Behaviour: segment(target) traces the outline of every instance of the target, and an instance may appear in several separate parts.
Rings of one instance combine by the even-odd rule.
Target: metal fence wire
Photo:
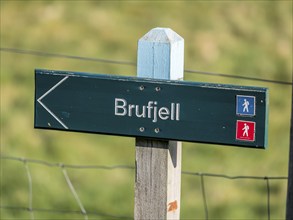
[[[112,60],[108,59],[96,58],[80,56],[61,54],[46,52],[40,51],[30,50],[15,48],[10,48],[0,47],[0,51],[2,52],[18,54],[29,55],[43,57],[49,57],[56,58],[69,59],[86,61],[113,64],[123,65],[130,66],[135,66],[136,68],[137,63],[132,61]],[[214,76],[229,78],[241,79],[244,80],[257,81],[275,84],[283,85],[292,86],[292,82],[283,81],[279,80],[266,79],[254,77],[246,76],[242,76],[224,73],[209,72],[200,70],[184,69],[185,74],[186,73],[193,74],[200,74]]]
[[[64,214],[78,214],[82,215],[85,220],[87,220],[89,215],[94,216],[104,217],[108,219],[133,219],[133,216],[118,216],[91,210],[92,211],[87,210],[82,203],[68,174],[66,169],[84,169],[107,170],[112,170],[121,169],[134,170],[135,168],[134,166],[126,165],[116,165],[112,166],[100,165],[90,165],[92,166],[84,165],[69,164],[57,163],[53,163],[41,160],[30,159],[10,156],[1,155],[0,160],[13,161],[17,161],[22,163],[25,169],[26,174],[28,181],[28,200],[27,207],[13,206],[4,205],[0,204],[0,209],[7,209],[21,211],[25,211],[29,212],[31,220],[35,219],[34,213],[38,212],[57,213],[61,215]],[[28,164],[37,164],[49,167],[57,167],[61,170],[68,187],[80,209],[81,210],[61,210],[57,209],[37,208],[33,207],[33,184],[31,172]],[[208,200],[206,192],[205,178],[220,178],[230,180],[248,179],[249,180],[259,180],[264,182],[264,186],[266,189],[266,197],[267,203],[266,207],[267,211],[267,219],[270,220],[271,219],[270,202],[270,182],[273,180],[283,181],[283,180],[287,181],[288,177],[284,176],[268,177],[270,176],[231,176],[222,174],[182,171],[182,175],[187,175],[196,176],[200,178],[201,191],[204,207],[205,219],[209,219],[209,213]]]

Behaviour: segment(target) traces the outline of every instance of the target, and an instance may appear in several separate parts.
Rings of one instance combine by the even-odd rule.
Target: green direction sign
[[[149,138],[220,144],[248,147],[263,148],[267,147],[268,92],[266,88],[249,87],[179,81],[171,81],[129,77],[46,70],[35,70],[35,127],[37,128],[96,133]]]

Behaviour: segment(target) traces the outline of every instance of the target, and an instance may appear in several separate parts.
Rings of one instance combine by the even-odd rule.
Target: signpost
[[[268,120],[268,90],[264,88],[179,81],[183,78],[183,67],[184,39],[170,29],[156,27],[139,40],[138,49],[137,77],[131,77],[48,70],[35,70],[35,128],[118,135],[136,137],[136,166],[134,219],[180,219],[181,152],[181,141],[209,143],[263,149],[267,146]]]
[[[230,145],[247,147],[264,148],[267,144],[267,90],[263,88],[247,87],[177,81],[155,80],[140,78],[126,77],[46,70],[36,70],[35,128],[40,128],[119,135],[137,137],[143,137],[170,140],[177,140]]]

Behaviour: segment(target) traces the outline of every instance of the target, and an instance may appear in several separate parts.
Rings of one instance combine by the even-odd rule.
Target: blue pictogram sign
[[[253,96],[237,95],[236,98],[236,113],[237,115],[246,116],[255,116],[255,97]]]

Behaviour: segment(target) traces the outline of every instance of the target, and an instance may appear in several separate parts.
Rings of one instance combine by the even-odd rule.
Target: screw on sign
[[[236,129],[236,138],[237,140],[246,141],[255,141],[255,122],[249,121],[237,120]]]

